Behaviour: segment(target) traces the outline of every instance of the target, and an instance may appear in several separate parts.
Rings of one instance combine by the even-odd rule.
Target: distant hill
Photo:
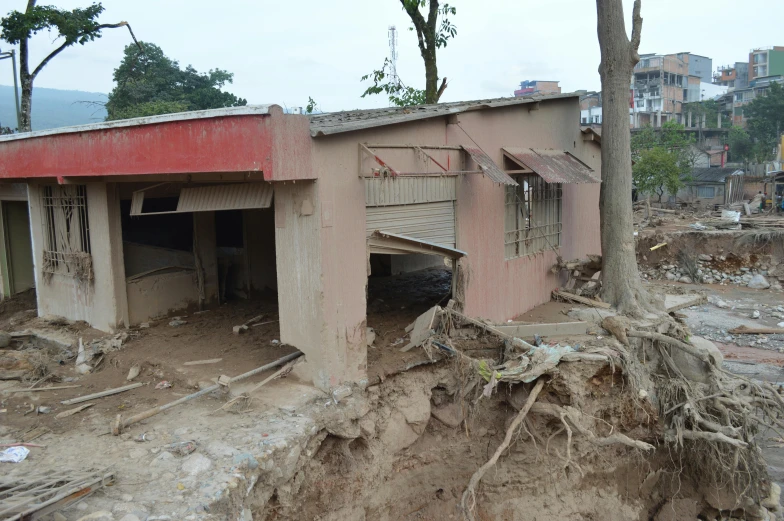
[[[105,102],[107,98],[105,94],[100,93],[42,88],[35,87],[33,92],[32,123],[33,130],[38,130],[91,123],[103,121],[106,116],[106,110],[101,106],[85,102]],[[13,86],[0,85],[0,125],[16,128],[16,115],[14,103]]]

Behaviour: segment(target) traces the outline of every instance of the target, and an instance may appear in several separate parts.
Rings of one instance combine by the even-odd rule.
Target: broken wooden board
[[[44,388],[23,388],[11,389],[4,391],[10,393],[33,392],[40,392],[60,390],[65,389],[80,388],[82,385],[64,385],[60,386],[52,386]]]
[[[588,324],[585,322],[566,322],[562,323],[513,325],[496,325],[496,329],[506,334],[517,338],[526,339],[533,338],[535,334],[544,337],[551,337],[571,335],[583,335],[587,334]]]
[[[142,383],[135,383],[126,386],[108,390],[60,402],[62,405],[72,405],[112,395],[134,389],[142,386]]]
[[[748,328],[744,326],[740,326],[728,331],[728,333],[733,334],[757,334],[761,335],[772,334],[784,334],[784,328]]]
[[[220,358],[215,358],[217,359],[212,359],[200,360],[184,362],[183,365],[185,366],[202,365],[209,364],[213,364],[221,362],[224,359]]]
[[[414,323],[406,330],[410,331],[410,342],[399,351],[406,352],[415,347],[419,346],[432,335],[432,331],[437,314],[442,310],[439,306],[434,306],[418,317]]]
[[[665,295],[665,310],[669,313],[682,309],[707,302],[705,295],[695,294],[689,294],[687,295]]]
[[[66,411],[60,413],[55,416],[56,419],[61,419],[78,413],[82,411],[95,405],[95,403],[87,403]]]
[[[558,298],[576,303],[582,304],[593,307],[604,309],[608,309],[612,306],[610,304],[591,299],[584,297],[561,291],[555,290],[557,291],[553,291],[553,295]]]

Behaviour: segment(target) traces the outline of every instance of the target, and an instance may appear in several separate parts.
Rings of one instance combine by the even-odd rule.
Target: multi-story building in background
[[[726,87],[730,90],[748,88],[749,74],[749,63],[745,62],[736,62],[734,65],[722,66],[717,69],[713,76],[713,84]]]
[[[535,94],[561,94],[561,87],[558,85],[560,81],[536,80],[527,80],[520,83],[520,88],[514,91],[514,96],[518,97],[523,96],[527,96]]]
[[[703,56],[685,53],[663,55],[653,54],[644,54],[634,69],[632,87],[634,100],[633,123],[635,127],[650,125],[659,127],[663,123],[671,120],[681,122],[683,118],[683,104],[701,100],[701,82],[705,79],[709,82],[712,66],[712,60]]]
[[[749,83],[758,78],[773,76],[784,76],[784,47],[778,46],[769,47],[753,49],[749,56]]]

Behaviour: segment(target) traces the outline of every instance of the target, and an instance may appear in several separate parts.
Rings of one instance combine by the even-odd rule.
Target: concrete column
[[[662,114],[660,110],[656,113],[656,127],[659,128],[662,126]]]
[[[194,253],[199,258],[204,279],[204,305],[210,305],[217,304],[219,299],[219,283],[216,240],[215,212],[193,212]]]
[[[717,115],[717,126],[719,129],[722,128],[722,119],[720,111]]]
[[[707,126],[707,115],[703,113],[702,118],[701,127],[704,128],[708,127]]]
[[[299,377],[311,381],[318,387],[325,390],[345,382],[358,382],[366,377],[366,259],[364,204],[336,209],[330,195],[343,188],[328,185],[336,180],[322,179],[317,182],[275,183],[275,239],[281,342],[297,347],[306,354],[306,363],[297,365],[295,371]],[[351,178],[354,193],[343,193],[347,201],[363,200],[364,185]]]

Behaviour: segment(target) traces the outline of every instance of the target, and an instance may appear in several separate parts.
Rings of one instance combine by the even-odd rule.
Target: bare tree
[[[637,316],[656,310],[653,299],[642,286],[637,265],[633,232],[632,195],[632,172],[629,113],[630,83],[634,67],[640,58],[638,51],[642,29],[641,0],[635,0],[631,42],[626,34],[622,0],[597,0],[598,32],[601,54],[600,72],[603,93],[602,182],[600,195],[601,242],[603,258],[603,298],[622,313]]]

